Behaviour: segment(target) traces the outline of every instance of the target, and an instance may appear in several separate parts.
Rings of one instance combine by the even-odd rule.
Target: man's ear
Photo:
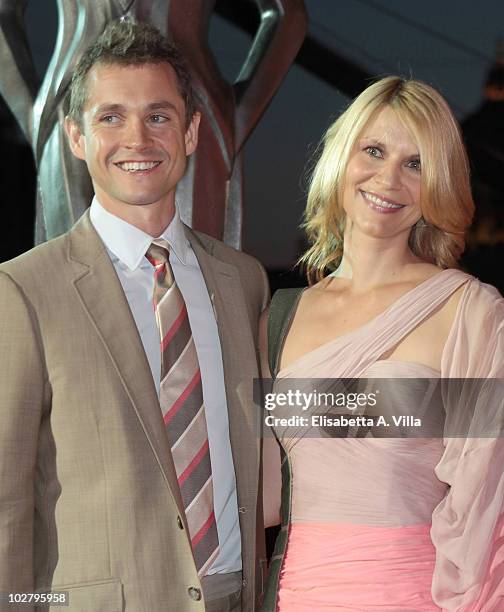
[[[64,125],[65,131],[67,135],[70,148],[73,154],[78,158],[85,161],[86,157],[85,145],[85,141],[83,133],[80,127],[74,120],[67,116],[65,118]]]
[[[193,153],[197,147],[198,139],[198,130],[201,118],[201,112],[195,112],[187,129],[185,135],[185,147],[187,156]]]

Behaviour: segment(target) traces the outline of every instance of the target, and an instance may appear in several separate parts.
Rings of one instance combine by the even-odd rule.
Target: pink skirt
[[[347,524],[309,523],[292,523],[287,551],[281,574],[278,607],[279,612],[317,612],[321,610],[347,611],[416,612],[428,612],[441,610],[432,602],[431,585],[435,561],[435,550],[430,537],[430,525],[418,525],[394,528]]]

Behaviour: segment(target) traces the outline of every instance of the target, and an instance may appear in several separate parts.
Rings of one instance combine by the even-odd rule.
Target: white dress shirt
[[[240,534],[235,475],[229,436],[229,427],[220,341],[214,311],[198,261],[185,235],[177,210],[173,220],[161,235],[170,245],[169,259],[175,279],[185,300],[200,367],[213,477],[214,505],[219,540],[220,552],[207,574],[236,572],[242,570]],[[153,238],[141,230],[105,210],[95,197],[90,210],[91,222],[105,245],[119,278],[138,329],[158,394],[160,385],[161,360],[159,334],[152,305],[152,298],[154,283],[154,266],[146,259],[145,254]]]

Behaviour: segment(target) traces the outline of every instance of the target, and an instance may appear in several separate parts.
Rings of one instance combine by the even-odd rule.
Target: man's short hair
[[[74,71],[67,97],[68,116],[80,126],[82,125],[82,114],[87,99],[86,78],[92,67],[98,64],[107,65],[135,66],[145,64],[155,64],[168,63],[175,72],[179,92],[185,104],[186,125],[188,126],[197,108],[196,100],[191,77],[186,63],[179,50],[164,37],[156,27],[143,23],[137,23],[127,20],[110,22],[103,32],[81,57]]]

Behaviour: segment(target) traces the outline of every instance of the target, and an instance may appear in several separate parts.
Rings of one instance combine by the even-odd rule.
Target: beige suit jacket
[[[86,212],[70,232],[0,266],[0,592],[27,592],[46,587],[69,592],[70,605],[69,612],[177,612],[204,610],[204,601],[191,598],[191,587],[201,589],[192,556],[176,476],[163,426],[159,402],[137,328],[110,259]],[[187,229],[187,236],[197,256],[215,311],[222,346],[232,451],[236,474],[244,570],[243,609],[250,612],[261,593],[265,565],[261,500],[258,494],[261,416],[252,404],[252,379],[258,375],[256,344],[258,318],[268,299],[267,279],[259,262],[215,240]],[[1,602],[0,610],[20,610]]]

